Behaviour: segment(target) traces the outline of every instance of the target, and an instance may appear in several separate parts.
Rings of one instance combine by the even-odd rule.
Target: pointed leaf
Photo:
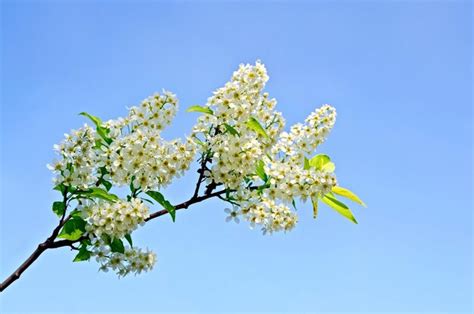
[[[354,193],[348,189],[339,186],[335,186],[332,188],[332,192],[336,194],[351,200],[365,207],[366,207],[366,204]]]
[[[223,124],[227,131],[228,132],[232,135],[236,136],[240,136],[239,132],[232,126],[226,123]]]
[[[125,249],[122,240],[118,239],[113,239],[110,244],[109,246],[110,246],[112,252],[122,253],[122,255],[125,251]]]
[[[127,234],[124,236],[127,241],[130,245],[132,248],[133,246],[133,242],[130,234]]]
[[[78,114],[84,116],[88,118],[93,122],[96,127],[100,127],[102,125],[102,121],[101,119],[86,112],[82,112]]]
[[[213,111],[208,107],[196,105],[190,107],[185,111],[190,112],[199,112],[213,115]]]
[[[268,177],[266,173],[265,174],[264,166],[264,162],[261,160],[260,159],[257,163],[256,168],[256,174],[266,183],[268,181]]]
[[[87,250],[87,247],[85,246],[81,246],[78,253],[75,257],[73,261],[73,262],[77,262],[89,260],[91,256],[91,252]]]
[[[355,218],[349,208],[343,203],[336,199],[332,196],[328,194],[326,194],[322,199],[323,202],[335,210],[343,216],[350,220],[354,223],[357,224],[357,222]]]
[[[72,218],[67,221],[66,222],[63,227],[59,235],[58,234],[58,238],[61,238],[74,241],[79,239],[85,231],[86,222],[81,218],[77,216],[73,216]]]
[[[265,130],[259,122],[258,120],[253,117],[249,117],[251,118],[247,121],[246,126],[254,131],[258,134],[259,134],[268,139],[269,139],[269,137]]]
[[[176,210],[174,206],[167,200],[164,197],[160,192],[154,191],[148,191],[146,193],[164,207],[168,212],[171,216],[174,223],[175,222],[176,214]]]

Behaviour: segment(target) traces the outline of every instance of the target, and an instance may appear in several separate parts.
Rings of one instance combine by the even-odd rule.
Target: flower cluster
[[[134,198],[129,202],[121,200],[116,202],[112,202],[100,201],[94,204],[80,207],[84,219],[87,223],[86,230],[93,238],[97,237],[98,238],[105,234],[112,238],[120,239],[121,238],[135,230],[139,224],[143,224],[145,220],[149,215],[149,209],[140,199]]]
[[[264,234],[268,233],[270,234],[279,231],[290,231],[296,224],[298,219],[297,215],[284,204],[280,203],[281,204],[276,203],[273,199],[258,197],[248,199],[240,203],[240,207],[234,206],[232,210],[226,208],[226,212],[230,215],[226,219],[227,222],[233,220],[238,223],[239,221],[239,216],[241,216],[251,224],[249,225],[253,228],[257,225],[261,226],[261,228]]]
[[[110,270],[115,271],[118,276],[122,277],[132,273],[136,275],[144,271],[151,271],[157,261],[156,254],[151,251],[138,248],[126,247],[123,253],[117,252],[111,252],[109,246],[98,240],[94,245],[94,248],[91,255],[95,257],[96,261],[100,264],[100,270],[106,272]]]
[[[157,190],[167,185],[175,178],[183,174],[188,168],[194,157],[195,151],[195,142],[188,137],[183,144],[180,139],[169,141],[164,140],[160,135],[163,128],[169,124],[176,113],[178,105],[175,95],[165,91],[163,95],[157,94],[145,99],[140,106],[131,108],[127,117],[108,121],[99,126],[96,130],[87,125],[76,131],[72,131],[61,144],[54,147],[62,159],[47,166],[56,173],[55,183],[85,189],[96,186],[98,179],[102,176],[116,186],[120,186],[133,184],[136,189],[141,188],[142,191]]]
[[[247,220],[252,228],[258,226],[266,233],[292,230],[299,219],[290,206],[296,207],[296,200],[311,201],[316,215],[317,201],[321,199],[346,217],[356,222],[349,209],[332,196],[339,194],[363,205],[362,201],[349,190],[336,186],[335,166],[325,154],[312,156],[319,145],[323,143],[336,122],[336,110],[329,105],[323,105],[308,116],[304,122],[293,125],[288,132],[284,131],[285,121],[280,112],[275,110],[276,101],[263,91],[269,78],[264,65],[257,61],[255,65],[241,65],[224,86],[216,90],[204,106],[191,106],[190,111],[202,112],[190,135],[184,140],[166,140],[160,135],[164,128],[170,124],[178,109],[178,99],[170,92],[157,93],[143,100],[140,105],[131,107],[126,117],[102,122],[99,118],[83,113],[95,123],[95,128],[86,125],[72,132],[55,148],[61,159],[47,166],[55,173],[56,188],[63,194],[64,200],[53,204],[53,211],[64,218],[64,211],[72,201],[77,201],[80,215],[69,215],[59,236],[74,241],[80,241],[79,252],[75,260],[86,260],[94,256],[103,271],[114,270],[119,276],[151,270],[156,261],[156,255],[149,251],[133,247],[130,234],[150,217],[149,210],[142,200],[140,193],[145,193],[159,203],[175,218],[175,210],[205,199],[216,196],[232,204],[232,208],[227,208],[227,221]],[[174,207],[159,191],[185,172],[197,153],[201,154],[198,184],[191,199]],[[130,187],[130,194],[125,201],[108,191],[113,187]],[[200,194],[203,181],[206,185],[204,194]]]
[[[310,154],[323,142],[335,123],[336,113],[334,108],[325,104],[306,118],[305,123],[292,126],[289,132],[282,132],[285,122],[280,113],[274,110],[276,103],[276,99],[269,99],[268,93],[262,93],[268,78],[265,67],[258,61],[255,65],[241,65],[224,87],[220,88],[209,98],[205,108],[209,109],[199,118],[193,134],[198,139],[202,155],[208,157],[210,164],[205,173],[208,183],[224,184],[227,189],[237,190],[233,203],[241,208],[231,210],[228,220],[236,220],[241,215],[253,225],[261,225],[264,232],[270,232],[292,229],[297,221],[296,215],[290,209],[288,205],[300,198],[302,201],[327,194],[337,182],[332,168],[323,169],[305,166],[305,158]],[[261,171],[265,173],[265,181],[256,170],[259,162],[263,164]],[[262,187],[258,192],[252,189],[258,182]]]
[[[323,142],[335,123],[336,117],[336,111],[334,107],[326,104],[316,110],[305,119],[305,124],[298,123],[292,126],[290,132],[282,132],[277,143],[272,150],[275,155],[281,152],[288,156],[293,157],[298,160],[302,160],[305,154],[310,154]]]
[[[213,114],[204,115],[199,118],[194,130],[194,137],[202,139],[200,148],[202,153],[209,155],[212,159],[211,170],[206,173],[208,180],[223,184],[229,188],[237,188],[245,178],[254,172],[256,161],[269,152],[271,147],[284,125],[284,120],[280,112],[274,111],[276,100],[269,98],[268,93],[261,93],[268,79],[265,66],[258,61],[255,66],[243,65],[232,75],[231,81],[215,92],[213,96],[209,98],[206,107],[210,109]]]
[[[189,140],[182,144],[179,140],[165,141],[154,131],[137,127],[134,132],[126,136],[114,140],[109,147],[104,147],[101,162],[99,165],[104,166],[108,173],[108,177],[112,182],[118,186],[128,185],[132,183],[136,189],[140,188],[144,191],[153,190],[158,190],[167,185],[175,178],[184,173],[188,168],[193,159],[195,146],[193,142]]]
[[[83,127],[77,130],[72,130],[70,134],[65,134],[65,139],[59,144],[54,146],[55,151],[62,157],[60,160],[55,160],[52,164],[48,164],[48,168],[53,171],[56,175],[53,180],[55,184],[62,184],[69,186],[74,186],[85,189],[97,181],[97,176],[95,172],[95,168],[98,161],[98,157],[95,148],[95,140],[97,139],[95,130],[85,124]]]

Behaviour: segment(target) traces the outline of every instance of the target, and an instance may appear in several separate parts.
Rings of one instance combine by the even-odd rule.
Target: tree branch
[[[63,219],[61,219],[59,223],[48,238],[44,242],[39,244],[38,246],[28,258],[8,277],[0,284],[0,292],[4,291],[5,289],[15,281],[20,278],[21,274],[33,264],[43,252],[49,249],[53,249],[63,247],[73,247],[73,244],[81,241],[86,238],[84,236],[75,241],[69,240],[62,240],[54,241],[64,225],[71,217],[70,214]],[[188,208],[191,205],[226,193],[226,190],[222,190],[200,196],[193,195],[190,199],[174,206],[176,210]],[[165,209],[163,209],[151,214],[145,221],[148,221],[166,214],[169,212]]]

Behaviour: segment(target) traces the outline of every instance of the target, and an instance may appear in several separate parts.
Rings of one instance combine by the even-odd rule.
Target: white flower
[[[229,208],[225,208],[224,210],[228,215],[225,220],[227,222],[233,221],[237,223],[241,222],[240,221],[239,217],[240,213],[236,207],[235,206],[231,209]]]

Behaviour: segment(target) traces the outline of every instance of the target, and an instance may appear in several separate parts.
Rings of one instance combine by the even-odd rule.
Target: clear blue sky
[[[471,3],[446,1],[381,2],[296,2],[174,3],[139,1],[134,2],[2,1],[1,138],[1,279],[13,271],[50,232],[56,221],[49,206],[58,196],[51,189],[51,176],[45,165],[54,157],[52,146],[69,130],[85,122],[77,113],[85,110],[106,119],[126,115],[125,107],[137,103],[153,92],[165,88],[176,92],[182,107],[167,137],[187,135],[197,115],[183,112],[191,104],[203,104],[214,89],[224,84],[238,64],[262,59],[271,75],[267,91],[280,102],[278,106],[290,125],[302,120],[321,103],[330,103],[338,108],[338,123],[320,151],[330,154],[336,162],[339,181],[362,196],[370,208],[355,210],[360,225],[351,224],[326,207],[321,209],[318,220],[313,221],[310,206],[299,206],[300,224],[289,234],[266,236],[244,224],[225,224],[224,203],[209,202],[178,213],[175,225],[167,216],[146,226],[135,233],[135,242],[156,251],[159,259],[154,272],[119,280],[112,274],[97,273],[97,263],[72,263],[73,253],[65,249],[46,252],[22,277],[1,295],[1,310],[30,312],[181,311],[295,311],[384,312],[425,311],[470,312],[472,308],[472,188]],[[165,193],[174,203],[188,199],[197,174],[191,172]]]

